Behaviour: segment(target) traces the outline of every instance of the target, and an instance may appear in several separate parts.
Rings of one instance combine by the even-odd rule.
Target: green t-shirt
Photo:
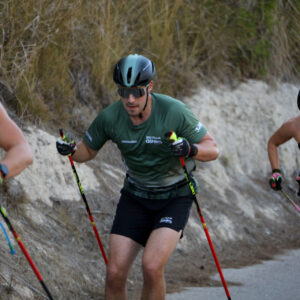
[[[156,93],[152,93],[152,109],[150,117],[143,123],[138,125],[133,125],[121,101],[119,100],[103,110],[92,123],[88,129],[84,137],[84,141],[88,147],[94,150],[99,150],[107,140],[111,140],[116,143],[121,153],[126,169],[128,176],[125,180],[124,188],[133,192],[137,195],[153,198],[158,198],[162,196],[161,193],[157,196],[152,196],[142,191],[154,191],[158,188],[170,186],[185,179],[184,173],[179,158],[174,156],[168,146],[169,142],[165,137],[165,132],[174,131],[178,137],[183,137],[192,143],[199,143],[208,130],[201,124],[184,103],[168,96]],[[191,172],[195,167],[195,162],[191,157],[185,160],[188,172]],[[175,193],[167,192],[165,196],[169,197]],[[197,190],[196,181],[192,178],[193,182]]]

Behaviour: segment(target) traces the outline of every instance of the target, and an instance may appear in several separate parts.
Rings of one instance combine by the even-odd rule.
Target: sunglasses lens
[[[144,88],[129,88],[119,87],[118,89],[118,93],[121,97],[125,98],[129,98],[130,94],[131,94],[136,98],[138,98],[146,94]]]
[[[137,88],[132,90],[135,91],[131,94],[136,98],[138,98],[144,95],[145,93],[145,92],[143,88]]]
[[[118,88],[118,93],[121,97],[126,98],[130,97],[129,96],[128,92],[127,94],[127,89],[123,88]]]

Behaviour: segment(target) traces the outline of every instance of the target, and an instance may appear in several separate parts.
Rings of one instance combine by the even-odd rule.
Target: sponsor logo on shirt
[[[196,132],[200,132],[200,131],[203,126],[200,122],[199,122],[196,128],[195,129]]]
[[[88,131],[85,132],[85,133],[88,138],[90,141],[91,143],[93,140],[93,139],[91,135],[90,135]]]
[[[173,223],[173,218],[171,217],[164,217],[160,219],[160,223],[164,223],[171,224]]]
[[[121,143],[128,144],[132,144],[137,143],[137,140],[121,140]]]
[[[150,136],[146,136],[146,138],[145,142],[148,144],[162,144],[161,137]]]

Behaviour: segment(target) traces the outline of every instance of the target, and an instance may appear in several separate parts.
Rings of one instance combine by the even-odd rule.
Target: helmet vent
[[[135,80],[135,86],[142,85],[142,83],[140,81],[141,72],[140,74],[139,72]]]
[[[119,75],[119,84],[121,84],[121,86],[124,82],[123,77],[121,72]]]
[[[128,70],[127,75],[127,83],[130,84],[130,82],[132,74],[132,68],[131,66]]]

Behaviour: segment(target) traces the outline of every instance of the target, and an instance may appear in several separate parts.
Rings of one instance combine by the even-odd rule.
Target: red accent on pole
[[[300,212],[300,208],[287,194],[287,193],[282,190],[281,189],[281,193],[290,201],[291,201],[291,202],[298,212]]]
[[[90,219],[92,223],[93,229],[97,239],[98,243],[99,246],[103,256],[103,258],[104,259],[106,266],[108,262],[104,249],[104,248],[102,243],[98,232],[92,216],[93,215],[89,214]]]
[[[180,160],[182,165],[184,169],[186,168],[184,159],[182,158],[184,157],[180,157]]]
[[[19,245],[27,259],[32,268],[39,280],[39,281],[43,281],[42,277],[34,263],[29,255],[29,254],[24,246],[22,242],[16,233],[14,234],[17,240]]]
[[[50,300],[53,300],[53,298],[50,292],[47,287],[43,281],[42,277],[34,263],[29,255],[29,254],[26,249],[18,235],[15,231],[7,216],[2,212],[2,208],[0,205],[0,210],[1,214],[10,230],[18,243],[23,253],[27,259],[34,272],[39,280],[47,295]]]
[[[222,272],[220,265],[215,252],[214,247],[211,240],[207,227],[199,205],[195,197],[195,200],[197,208],[198,213],[204,229],[209,245],[215,261],[215,263],[219,272],[220,277],[226,294],[228,298],[228,300],[232,299],[231,298],[229,291],[226,284],[225,279]]]

